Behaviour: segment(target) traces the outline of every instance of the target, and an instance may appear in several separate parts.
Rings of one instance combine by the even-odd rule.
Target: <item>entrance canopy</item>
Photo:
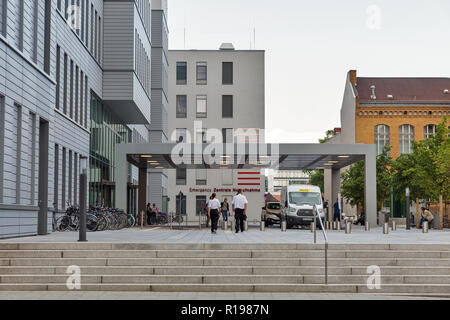
[[[194,169],[262,169],[269,168],[281,170],[325,169],[325,176],[331,176],[331,185],[325,184],[325,198],[333,203],[340,189],[340,170],[360,160],[365,160],[365,206],[368,222],[376,226],[376,152],[375,145],[359,144],[223,144],[151,143],[148,144],[118,144],[116,150],[116,172],[117,204],[119,208],[126,207],[126,185],[128,176],[127,163],[131,163],[140,169],[139,182],[139,211],[145,208],[146,198],[146,174],[148,169],[160,170],[181,168]]]

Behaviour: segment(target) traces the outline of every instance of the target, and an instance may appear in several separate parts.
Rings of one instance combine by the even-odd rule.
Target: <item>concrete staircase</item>
[[[92,291],[155,291],[178,292],[254,292],[369,293],[450,296],[450,245],[392,244],[330,244],[328,258],[329,272],[328,285],[324,285],[324,244],[235,244],[199,243],[179,244],[97,243],[0,243],[0,291],[25,291],[68,290],[66,282],[70,274],[66,274],[68,266],[77,265],[81,270],[81,290]],[[367,266],[376,265],[381,268],[381,289],[368,289],[367,284]]]

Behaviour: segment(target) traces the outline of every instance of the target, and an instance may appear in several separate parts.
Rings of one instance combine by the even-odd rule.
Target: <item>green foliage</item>
[[[315,186],[319,186],[322,192],[324,192],[324,170],[315,170],[311,172],[310,176],[310,180],[311,184]]]
[[[362,206],[364,205],[365,172],[364,161],[359,161],[350,167],[349,170],[345,171],[341,174],[342,179],[341,194],[346,200],[346,202],[353,206],[357,205]],[[380,208],[383,201],[389,198],[391,186],[391,172],[392,160],[389,154],[390,148],[386,146],[381,154],[378,155],[376,160],[377,178],[377,198],[378,208]]]
[[[334,135],[334,130],[328,130],[327,129],[325,138],[317,140],[320,142],[318,143],[324,143],[331,139]]]

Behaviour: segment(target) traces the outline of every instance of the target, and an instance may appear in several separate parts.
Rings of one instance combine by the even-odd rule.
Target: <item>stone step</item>
[[[265,250],[100,250],[0,250],[0,258],[104,258],[324,258],[324,250],[285,250],[281,251]],[[383,250],[358,250],[354,251],[344,250],[331,250],[327,253],[329,258],[446,258],[450,258],[450,251],[405,251]]]
[[[324,266],[324,258],[265,258],[58,258],[0,258],[0,266],[68,266],[72,265],[85,266],[215,266],[219,267],[226,266]],[[364,258],[328,258],[328,266],[368,266],[372,265],[383,266],[450,266],[450,259],[416,258],[380,258],[376,259]]]
[[[213,275],[217,274],[228,275],[324,275],[324,268],[321,266],[313,266],[307,267],[303,266],[291,267],[279,266],[275,267],[247,266],[225,266],[220,268],[208,266],[164,266],[160,267],[146,266],[80,266],[81,275]],[[387,275],[450,275],[450,267],[408,267],[385,266],[380,267],[382,276]],[[15,275],[13,274],[38,275],[67,274],[67,267],[55,266],[34,267],[20,266],[4,266],[0,268],[0,275]],[[328,270],[329,275],[367,275],[367,267],[363,266],[342,266],[340,267],[329,267]]]
[[[443,296],[450,296],[450,285],[445,284],[435,285],[411,284],[398,284],[382,285],[380,289],[369,289],[367,285],[349,284],[332,284],[328,285],[320,284],[229,284],[154,284],[150,285],[146,284],[92,284],[88,283],[81,285],[81,291],[136,291],[175,292],[270,292],[275,293],[279,292],[294,293],[365,293],[384,294],[388,293],[393,294],[437,294]],[[0,291],[70,291],[65,284],[28,284],[25,283],[21,284],[0,284]]]
[[[209,276],[195,275],[95,275],[85,275],[81,276],[81,283],[142,284],[229,284],[323,284],[325,281],[325,277],[321,275],[308,275],[304,276],[300,275],[225,275],[218,274]],[[450,276],[434,275],[436,276],[415,276],[393,275],[386,275],[381,277],[381,285],[398,284],[450,284]],[[41,283],[39,284],[52,283],[66,283],[69,275],[2,275],[0,278],[0,284]],[[364,276],[360,275],[330,275],[328,278],[328,284],[363,284],[367,283],[368,275]]]
[[[292,243],[228,243],[97,243],[93,242],[85,243],[72,242],[62,243],[18,243],[0,242],[0,250],[317,250],[323,250],[325,244],[299,243],[298,244]],[[446,244],[376,244],[370,243],[366,244],[362,243],[332,243],[328,245],[330,250],[394,250],[435,251],[450,251],[450,247]]]

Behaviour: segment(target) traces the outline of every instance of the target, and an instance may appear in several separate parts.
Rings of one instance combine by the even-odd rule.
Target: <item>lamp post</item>
[[[80,185],[79,189],[80,195],[80,210],[79,233],[79,242],[87,242],[86,229],[86,206],[87,200],[86,202],[87,190],[87,176],[88,158],[84,156],[80,156]]]
[[[409,205],[410,191],[409,187],[406,187],[405,193],[406,195],[406,229],[409,230],[410,230],[410,207]]]

